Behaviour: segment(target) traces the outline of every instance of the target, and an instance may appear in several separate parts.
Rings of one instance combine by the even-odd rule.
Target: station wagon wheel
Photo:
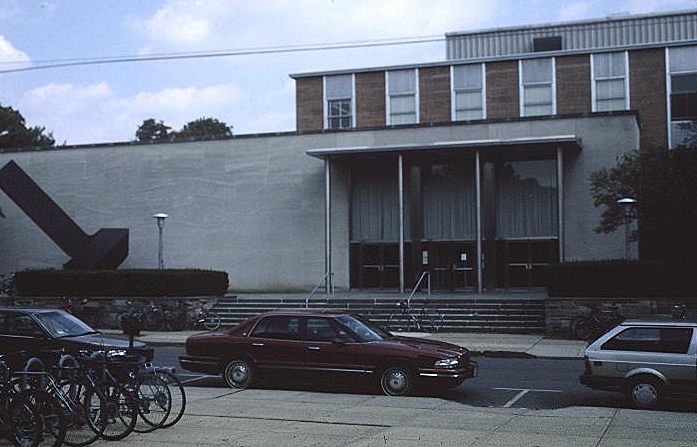
[[[662,397],[662,384],[659,380],[652,377],[643,376],[634,379],[631,381],[628,392],[628,396],[634,405],[639,408],[646,409],[652,409],[656,407]]]
[[[412,385],[412,379],[409,370],[403,367],[389,367],[382,373],[380,383],[382,390],[387,396],[402,396],[406,395],[411,391]]]
[[[246,360],[236,359],[227,364],[223,373],[223,377],[227,385],[232,388],[243,389],[247,388],[251,383],[253,373],[252,366]]]

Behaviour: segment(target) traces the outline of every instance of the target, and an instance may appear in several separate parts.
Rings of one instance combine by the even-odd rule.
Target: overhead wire
[[[33,65],[4,69],[0,69],[0,74],[79,66],[107,64],[194,59],[229,57],[252,55],[262,55],[333,50],[407,45],[437,42],[446,40],[443,36],[422,36],[417,37],[330,43],[272,47],[257,47],[238,49],[184,53],[158,53],[140,56],[136,55],[81,58],[58,59],[28,62]],[[28,64],[24,61],[16,61],[14,62],[0,62],[0,64]]]

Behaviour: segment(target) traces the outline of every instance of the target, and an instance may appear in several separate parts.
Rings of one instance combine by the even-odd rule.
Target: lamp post
[[[169,217],[168,214],[162,213],[157,213],[152,216],[156,219],[159,232],[159,239],[158,262],[158,269],[164,269],[163,252],[163,230],[165,223],[165,219]]]
[[[625,259],[630,259],[630,223],[632,218],[632,214],[633,209],[637,202],[637,200],[632,198],[622,198],[616,201],[622,208],[622,213],[625,223]]]

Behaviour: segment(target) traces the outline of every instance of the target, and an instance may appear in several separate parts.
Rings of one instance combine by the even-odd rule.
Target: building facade
[[[0,151],[0,166],[13,159],[89,234],[104,226],[130,229],[130,251],[123,267],[157,267],[157,229],[152,214],[169,213],[164,232],[164,266],[209,268],[227,271],[234,291],[308,291],[325,280],[338,289],[410,290],[425,272],[429,272],[432,289],[469,292],[540,285],[540,269],[551,262],[619,258],[625,255],[624,234],[595,234],[602,210],[595,208],[590,195],[589,173],[614,165],[619,155],[635,149],[663,149],[680,144],[697,118],[697,11],[637,16],[446,35],[447,60],[441,63],[296,74],[296,132],[242,136],[214,141],[65,147],[27,152]],[[60,268],[67,258],[10,200],[0,200],[6,219],[0,219],[0,274],[30,268]]]
[[[444,63],[297,74],[297,129],[302,132],[348,132],[367,128],[382,129],[412,126],[415,141],[422,135],[444,135],[425,144],[409,141],[398,147],[381,144],[357,148],[329,147],[307,153],[324,159],[329,171],[332,165],[348,165],[350,198],[349,246],[350,287],[411,287],[422,271],[429,270],[433,287],[454,290],[540,285],[539,270],[550,262],[611,257],[602,238],[590,236],[595,225],[583,217],[598,213],[589,208],[588,167],[609,167],[620,154],[632,150],[662,150],[682,144],[695,130],[697,116],[697,11],[685,11],[677,13],[612,17],[608,19],[446,34],[447,59]],[[576,124],[560,132],[559,122],[594,123],[585,135]],[[618,115],[632,115],[636,128],[617,124]],[[463,134],[462,140],[448,140],[448,130],[456,126]],[[592,141],[590,134],[601,135],[607,144]],[[535,132],[521,137],[520,130],[534,128]]]

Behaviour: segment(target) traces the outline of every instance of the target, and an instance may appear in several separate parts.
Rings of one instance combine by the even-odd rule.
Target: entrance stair
[[[412,305],[417,313],[424,304],[429,311],[436,310],[444,316],[441,332],[470,332],[481,331],[511,333],[545,333],[544,298],[543,293],[505,293],[480,295],[463,293],[457,294],[417,294],[412,299]],[[363,292],[350,293],[332,296],[316,295],[306,303],[309,309],[335,309],[362,315],[381,326],[387,325],[390,314],[400,312],[397,304],[401,299],[406,299],[406,295],[394,294],[370,294]],[[274,309],[292,309],[305,308],[307,295],[299,294],[243,294],[227,296],[219,299],[213,309],[220,315],[224,327],[231,327],[251,316]]]

